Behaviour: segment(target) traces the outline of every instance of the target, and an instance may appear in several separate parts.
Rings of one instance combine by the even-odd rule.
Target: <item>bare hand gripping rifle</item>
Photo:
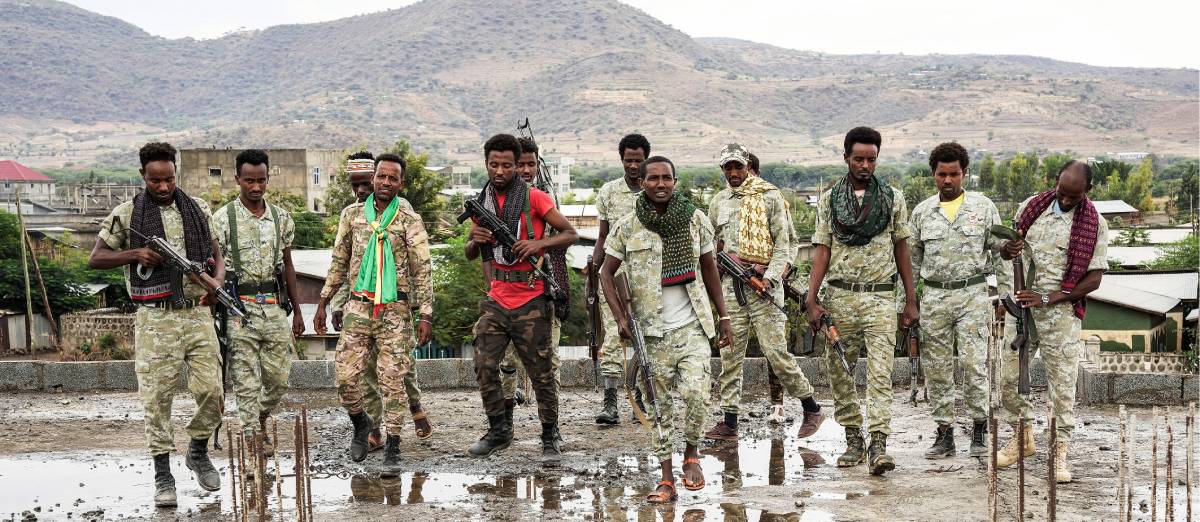
[[[1030,392],[1030,376],[1029,369],[1030,345],[1036,336],[1036,332],[1030,309],[1023,307],[1013,299],[1012,295],[1001,296],[1001,302],[1008,313],[1014,317],[1016,334],[1010,344],[1011,349],[1018,352],[1018,393],[1027,396]],[[1013,294],[1026,289],[1028,280],[1033,278],[1035,270],[1031,257],[1028,274],[1024,268],[1023,254],[1012,259],[1013,271],[1013,281],[1012,290]],[[990,230],[991,234],[1003,239],[1011,241],[1024,239],[1020,233],[1002,225],[993,225]]]
[[[592,360],[595,380],[598,384],[600,380],[599,365],[599,350],[603,334],[603,327],[598,296],[598,278],[599,266],[593,264],[593,257],[589,255],[587,259],[587,267],[585,285],[585,293],[587,317],[587,341],[589,349],[589,356]]]
[[[838,356],[839,361],[847,375],[853,376],[853,372],[857,365],[851,366],[848,362],[840,335],[830,315],[827,313],[820,318],[820,330],[826,336],[830,346]],[[808,292],[800,290],[788,282],[793,278],[794,272],[798,268],[791,266],[784,277],[785,298],[796,302],[800,307],[800,313],[807,313],[807,300]]]
[[[910,401],[912,405],[917,405],[918,388],[923,372],[922,364],[920,358],[920,343],[919,328],[917,324],[910,325],[912,326],[902,328],[903,333],[899,340],[900,347],[901,351],[906,353],[909,360],[910,368]]]
[[[661,419],[658,400],[653,380],[653,376],[646,348],[643,332],[636,316],[632,301],[629,283],[626,274],[622,273],[614,277],[614,284],[622,314],[629,323],[631,336],[630,343],[633,349],[631,362],[632,370],[628,375],[626,385],[631,389],[636,389],[636,385],[640,381],[644,388],[643,393],[655,416],[655,426],[659,426]],[[635,414],[645,426],[650,427],[649,421],[634,399],[633,394],[629,394],[629,400]]]
[[[477,219],[480,226],[490,231],[499,244],[511,249],[518,240],[514,234],[499,217],[487,209],[478,201],[474,199],[466,199],[464,212],[457,217],[457,222],[462,223],[471,218]],[[529,255],[525,259],[532,265],[532,273],[528,283],[529,288],[534,288],[535,278],[541,278],[550,289],[552,296],[558,296],[562,290],[551,275],[545,271],[541,256]]]
[[[746,267],[733,255],[723,251],[716,254],[718,266],[733,278],[733,287],[738,304],[744,306],[748,303],[745,292],[747,287],[751,290],[761,299],[787,314],[784,306],[776,302],[768,291],[761,277],[751,269]]]
[[[179,271],[192,282],[200,285],[216,296],[218,303],[228,309],[229,313],[239,318],[244,318],[248,314],[242,302],[232,295],[215,279],[207,273],[207,269],[201,264],[190,260],[184,255],[176,251],[165,239],[155,236],[146,236],[138,231],[131,228],[125,229],[137,235],[146,240],[146,246],[163,258],[165,265]],[[140,277],[149,277],[154,268],[150,267],[148,272],[144,272],[144,267],[139,265],[136,271]]]

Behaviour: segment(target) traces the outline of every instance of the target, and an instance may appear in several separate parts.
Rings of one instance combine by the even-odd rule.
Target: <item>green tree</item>
[[[1140,246],[1149,243],[1149,236],[1148,231],[1144,228],[1136,227],[1123,229],[1114,240],[1113,243],[1120,246]]]
[[[1147,157],[1139,164],[1138,168],[1129,174],[1126,180],[1123,200],[1142,211],[1149,211],[1155,209],[1151,196],[1154,177],[1153,158]]]
[[[1092,182],[1097,185],[1109,182],[1110,178],[1116,177],[1123,180],[1133,169],[1133,165],[1117,160],[1102,160],[1093,163],[1093,173],[1095,177]]]
[[[908,168],[906,174],[901,183],[901,188],[910,211],[921,201],[936,193],[936,188],[928,165],[922,164],[914,164]]]
[[[1187,238],[1158,247],[1161,254],[1158,258],[1151,262],[1146,264],[1146,268],[1153,269],[1195,269],[1200,261],[1200,236],[1191,233]]]
[[[1174,204],[1176,211],[1177,219],[1194,223],[1198,222],[1198,214],[1200,214],[1200,179],[1198,179],[1198,163],[1194,161],[1184,163],[1180,187],[1174,198]]]
[[[987,191],[991,191],[994,186],[994,181],[996,169],[996,164],[991,153],[989,153],[979,162],[978,169],[979,176],[977,189]]]
[[[1056,186],[1057,174],[1063,166],[1074,158],[1069,154],[1059,153],[1049,155],[1042,159],[1041,169],[1042,179],[1042,186],[1046,188]]]
[[[406,163],[406,170],[403,174],[404,186],[398,194],[407,200],[421,216],[427,228],[436,223],[437,213],[445,209],[445,202],[440,193],[444,186],[446,181],[444,177],[437,173],[427,170],[428,154],[424,153],[418,154],[413,152],[408,141],[400,139],[387,151],[403,157]]]

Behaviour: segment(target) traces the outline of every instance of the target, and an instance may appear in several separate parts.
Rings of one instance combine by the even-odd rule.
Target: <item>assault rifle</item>
[[[475,199],[466,199],[464,212],[457,217],[457,222],[462,223],[471,218],[477,219],[480,226],[490,231],[499,244],[506,247],[512,248],[518,240],[514,234],[500,218],[490,211],[483,207],[481,203]],[[550,289],[553,296],[559,296],[562,290],[551,275],[545,271],[541,257],[532,254],[524,258],[532,265],[532,273],[528,283],[528,288],[533,288],[535,279],[540,277]]]
[[[229,328],[228,323],[230,313],[228,308],[224,306],[213,306],[211,310],[218,342],[221,361],[220,383],[223,389],[226,378],[230,371],[232,354],[232,334]],[[232,295],[236,295],[239,282],[236,271],[227,271],[224,283],[224,289]],[[222,423],[218,423],[213,435],[213,448],[218,450],[222,449],[219,434]],[[221,413],[224,414],[224,401],[221,405]]]
[[[634,349],[631,362],[632,370],[628,375],[626,385],[631,389],[637,389],[636,385],[640,381],[644,388],[644,396],[653,409],[655,420],[655,425],[659,425],[661,419],[659,405],[654,385],[652,372],[646,348],[643,332],[636,316],[632,301],[630,288],[627,275],[623,273],[614,278],[617,300],[621,309],[621,314],[628,320],[631,336],[630,343]],[[635,401],[633,394],[629,394],[629,398],[633,411],[643,424],[649,427],[649,422],[644,413]]]
[[[786,313],[785,307],[775,301],[768,291],[761,277],[752,270],[746,267],[733,255],[723,251],[716,255],[718,266],[733,278],[733,287],[738,304],[743,306],[747,305],[746,287],[750,288],[759,298]]]
[[[848,362],[839,332],[830,315],[827,313],[820,318],[820,330],[826,337],[830,346],[838,356],[839,361],[847,375],[853,377],[853,371],[857,365],[851,366]],[[784,277],[785,298],[792,300],[799,305],[801,313],[807,313],[807,291],[802,291],[787,282],[794,274],[797,269],[793,266],[787,272]]]
[[[1014,317],[1016,334],[1010,344],[1011,349],[1018,352],[1018,393],[1022,395],[1028,395],[1031,391],[1029,367],[1030,349],[1030,344],[1035,334],[1031,311],[1013,300],[1012,295],[1005,295],[1001,297],[1001,302],[1008,313]],[[1012,259],[1013,271],[1013,281],[1012,290],[1013,294],[1026,289],[1027,283],[1026,273],[1022,258],[1023,254]],[[1020,233],[1002,225],[992,225],[990,233],[1000,238],[1011,241],[1023,239]],[[1031,259],[1031,264],[1028,276],[1032,278],[1034,270]]]
[[[176,251],[165,239],[155,236],[147,236],[131,228],[126,228],[131,232],[144,239],[147,247],[162,257],[165,265],[181,272],[191,281],[202,286],[209,292],[214,293],[219,304],[227,308],[229,313],[240,318],[246,317],[247,312],[243,304],[207,273],[206,268],[201,264],[190,260],[184,255]],[[147,278],[153,273],[154,268],[145,269],[142,265],[138,265],[136,272],[140,277]]]
[[[918,386],[923,370],[920,358],[920,350],[919,327],[915,324],[902,329],[903,334],[899,339],[900,347],[902,351],[907,353],[910,365],[910,401],[912,405],[917,405]]]
[[[603,335],[603,328],[601,314],[599,309],[598,288],[598,276],[599,266],[593,264],[593,256],[587,256],[585,288],[587,319],[587,339],[589,350],[589,356],[592,360],[595,379],[598,384],[600,379],[599,366],[599,349]]]
[[[558,205],[558,199],[555,187],[547,165],[541,154],[537,154],[538,160],[538,173],[534,181],[534,186],[550,195],[554,201],[557,208]],[[537,141],[532,130],[528,116],[522,120],[518,122],[517,129],[520,136],[536,143]]]

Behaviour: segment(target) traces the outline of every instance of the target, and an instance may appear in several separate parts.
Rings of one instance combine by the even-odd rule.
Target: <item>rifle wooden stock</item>
[[[632,365],[633,371],[629,373],[627,383],[629,387],[635,389],[639,380],[643,384],[643,395],[652,407],[656,425],[661,419],[657,395],[654,386],[651,365],[646,349],[643,332],[636,316],[627,275],[623,273],[613,278],[618,301],[622,314],[628,321],[631,336],[630,343],[633,349]],[[638,410],[636,403],[631,400],[636,415],[646,423],[644,414]]]

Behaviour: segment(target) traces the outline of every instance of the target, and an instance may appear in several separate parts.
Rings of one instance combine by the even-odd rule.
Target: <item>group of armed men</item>
[[[596,424],[619,424],[618,391],[627,378],[630,345],[640,349],[650,370],[632,391],[635,412],[647,425],[662,474],[648,502],[677,500],[673,459],[679,426],[685,444],[679,480],[688,491],[705,487],[699,452],[703,440],[738,441],[744,361],[752,334],[765,357],[773,385],[771,422],[784,420],[782,390],[802,402],[798,439],[816,434],[826,416],[787,345],[785,299],[794,300],[827,344],[823,357],[833,396],[834,419],[845,429],[846,450],[836,460],[840,468],[867,463],[870,474],[881,475],[897,466],[887,451],[893,397],[892,370],[898,329],[921,327],[923,365],[937,434],[926,458],[955,456],[955,360],[963,370],[963,407],[971,425],[970,456],[986,455],[989,337],[1013,339],[1018,327],[1012,319],[995,331],[1005,312],[988,287],[988,276],[1037,327],[1028,351],[1041,354],[1057,433],[1055,474],[1060,483],[1072,480],[1067,461],[1085,296],[1097,288],[1106,266],[1107,224],[1087,198],[1093,176],[1086,162],[1069,161],[1058,173],[1056,187],[1020,203],[1006,239],[997,207],[985,195],[962,190],[970,156],[959,143],[942,143],[928,155],[938,193],[908,210],[902,193],[874,175],[883,138],[873,129],[858,126],[844,136],[845,175],[819,196],[810,275],[798,275],[799,244],[789,204],[779,189],[759,176],[759,159],[738,143],[724,146],[717,160],[728,186],[710,199],[706,213],[676,189],[676,167],[640,134],[626,135],[616,147],[625,173],[598,190],[599,235],[585,271],[597,279],[603,337],[599,349],[604,396]],[[191,440],[184,461],[204,490],[219,490],[221,480],[206,451],[224,412],[221,354],[210,306],[229,308],[226,335],[240,430],[268,455],[274,451],[266,426],[287,388],[294,338],[304,332],[290,252],[296,225],[286,211],[266,201],[270,160],[263,150],[244,150],[235,161],[239,197],[214,213],[176,186],[176,150],[168,143],[149,143],[139,151],[145,192],[115,208],[103,224],[89,264],[95,268],[124,267],[129,294],[136,308],[135,362],[148,446],[154,462],[156,506],[177,504],[169,455],[175,448],[170,410],[182,363],[198,409],[186,427]],[[336,385],[352,425],[348,457],[358,463],[382,447],[381,476],[397,475],[406,404],[418,439],[430,438],[435,430],[421,403],[412,350],[431,339],[434,305],[429,238],[421,217],[400,194],[408,165],[399,155],[362,152],[347,157],[346,174],[357,201],[341,211],[329,270],[313,319],[314,331],[325,334],[327,310],[337,331]],[[541,159],[534,140],[498,133],[483,144],[488,182],[459,219],[472,221],[464,255],[480,259],[487,287],[474,328],[474,363],[488,431],[466,451],[481,458],[508,448],[513,438],[513,408],[520,400],[517,367],[523,367],[536,398],[544,463],[560,461],[563,441],[559,433],[558,340],[568,301],[563,253],[579,237],[550,194],[538,188]],[[1014,434],[996,457],[1003,468],[1035,453],[1032,427],[1018,428],[1018,418],[1032,418],[1028,395],[1018,393],[1018,354],[1005,348],[999,359],[1002,414]],[[714,345],[720,352],[720,422],[704,433],[711,391],[710,355]],[[1038,267],[1021,288],[1012,288],[1012,259]],[[855,368],[866,358],[865,416],[854,381]]]

